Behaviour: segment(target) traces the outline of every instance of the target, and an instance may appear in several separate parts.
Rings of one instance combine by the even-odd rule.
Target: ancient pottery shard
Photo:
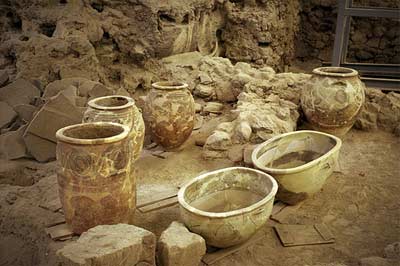
[[[194,117],[195,113],[194,100],[190,92],[186,83],[165,81],[167,82],[157,82],[152,84],[152,88],[148,95],[146,100],[145,117],[150,128],[151,135],[154,141],[167,149],[173,149],[182,145],[189,138],[194,126]]]
[[[145,133],[145,127],[141,112],[137,108],[133,99],[129,97],[118,95],[111,96],[107,96],[96,98],[88,102],[88,110],[84,113],[83,122],[98,122],[102,121],[107,122],[113,122],[125,125],[130,127],[130,132],[128,137],[133,141],[133,153],[132,162],[136,161],[139,157],[142,150]]]
[[[276,192],[278,188],[277,182],[269,175],[257,170],[241,167],[231,167],[203,174],[195,178],[179,190],[178,197],[182,219],[189,230],[202,236],[208,245],[224,248],[243,243],[253,235],[265,224],[271,213]]]
[[[340,67],[321,67],[313,70],[313,75],[309,83],[308,87],[302,90],[301,101],[302,109],[312,128],[316,130],[321,131],[339,136],[346,134],[348,130],[352,127],[361,108],[364,102],[365,95],[364,90],[364,85],[358,76],[358,72],[352,69]]]
[[[337,164],[340,148],[342,143],[340,139],[332,135],[322,132],[305,130],[287,133],[275,137],[261,144],[255,148],[252,154],[252,160],[254,165],[265,172],[270,174],[275,177],[279,184],[279,189],[276,197],[286,203],[293,205],[304,200],[310,195],[319,191],[322,187],[325,181],[332,173]]]
[[[136,204],[135,189],[135,178],[132,174],[130,158],[132,157],[132,140],[128,137],[130,128],[120,124],[108,122],[97,122],[93,123],[79,124],[65,127],[57,131],[57,159],[61,166],[58,176],[59,192],[62,205],[67,223],[72,226],[73,232],[79,234],[97,225],[106,224],[128,223],[132,220]]]

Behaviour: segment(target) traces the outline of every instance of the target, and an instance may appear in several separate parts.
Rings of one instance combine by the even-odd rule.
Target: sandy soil
[[[272,228],[272,221],[263,228],[266,236],[254,244],[214,264],[215,266],[254,265],[271,265],[282,266],[305,265],[325,265],[332,262],[343,263],[349,266],[357,266],[360,258],[372,256],[383,256],[383,250],[386,245],[400,240],[400,181],[400,165],[398,161],[400,157],[400,139],[384,132],[365,132],[353,130],[345,136],[340,159],[340,171],[333,174],[328,180],[322,191],[302,204],[298,210],[284,221],[291,224],[305,224],[326,223],[335,235],[336,243],[332,244],[284,248],[281,244]],[[53,242],[44,233],[45,225],[60,218],[62,214],[49,211],[37,206],[42,202],[49,201],[57,196],[57,185],[54,173],[55,163],[45,165],[48,169],[48,175],[33,185],[24,187],[4,184],[0,185],[0,266],[21,265],[55,265],[55,251],[67,242]],[[138,194],[138,201],[146,201],[168,189],[174,189],[201,172],[231,166],[232,162],[223,160],[213,161],[204,161],[201,157],[201,148],[194,145],[195,136],[200,133],[195,133],[181,150],[173,153],[166,159],[154,157],[146,150],[137,164]],[[174,220],[179,219],[178,205],[157,211],[137,215],[136,224],[154,232],[158,235]],[[32,172],[24,174],[28,180],[32,180]],[[2,161],[1,168],[5,167],[6,163]],[[41,167],[41,175],[45,176]]]

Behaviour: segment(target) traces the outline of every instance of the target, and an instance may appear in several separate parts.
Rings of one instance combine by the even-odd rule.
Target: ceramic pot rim
[[[188,84],[183,82],[175,81],[160,81],[158,82],[152,83],[152,87],[156,89],[163,90],[177,90],[184,89],[188,88]]]
[[[225,218],[232,217],[245,214],[250,212],[256,209],[261,207],[266,204],[275,197],[278,189],[278,185],[275,179],[270,175],[264,172],[255,169],[244,167],[229,167],[209,172],[202,174],[196,177],[186,184],[179,190],[178,195],[178,199],[180,206],[184,208],[188,211],[194,214],[210,218]],[[225,212],[220,213],[203,211],[196,208],[187,203],[184,197],[187,188],[191,185],[203,179],[208,176],[232,170],[244,170],[258,174],[268,179],[272,183],[272,187],[270,192],[261,200],[247,207],[236,210]]]
[[[341,139],[333,135],[326,133],[318,131],[310,130],[298,130],[300,131],[295,131],[279,135],[272,138],[260,144],[253,150],[252,155],[252,161],[255,166],[259,169],[271,174],[292,174],[300,172],[312,167],[319,163],[322,160],[329,156],[333,153],[340,149],[342,143]],[[262,148],[270,143],[282,138],[291,135],[300,134],[303,133],[307,133],[323,135],[335,140],[337,144],[333,147],[326,153],[320,157],[305,164],[296,167],[284,169],[270,168],[260,164],[257,155],[261,148]]]
[[[101,110],[120,110],[132,107],[135,103],[134,99],[133,99],[130,97],[125,96],[121,95],[113,95],[109,96],[106,96],[95,98],[91,100],[88,102],[88,106],[94,109]],[[114,98],[120,98],[126,100],[126,103],[122,105],[118,106],[106,106],[99,104],[99,100],[100,101],[107,99],[112,99]]]
[[[339,77],[351,77],[359,75],[357,74],[359,73],[355,70],[350,68],[340,67],[318,67],[320,68],[316,68],[311,71],[315,74],[324,76]]]
[[[63,142],[80,145],[86,145],[103,144],[116,142],[122,140],[127,137],[130,131],[129,127],[121,124],[110,122],[93,122],[89,123],[84,123],[71,125],[60,129],[56,132],[56,137],[58,141]],[[116,127],[123,130],[121,132],[113,136],[101,138],[85,139],[70,137],[65,135],[65,131],[76,128],[83,128],[93,126],[107,126]]]

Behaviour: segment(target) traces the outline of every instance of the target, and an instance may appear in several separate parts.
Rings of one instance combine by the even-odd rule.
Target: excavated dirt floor
[[[324,222],[332,231],[337,241],[333,244],[292,247],[283,247],[272,227],[275,222],[271,221],[264,227],[265,237],[251,245],[213,264],[214,266],[265,265],[290,266],[297,265],[340,265],[357,266],[360,258],[374,256],[383,257],[383,250],[389,244],[399,241],[400,231],[400,181],[400,138],[381,131],[367,132],[352,130],[345,136],[340,156],[340,167],[327,181],[322,191],[304,202],[297,211],[288,216],[284,222],[290,224],[312,224]],[[14,181],[26,186],[0,185],[0,266],[23,265],[55,265],[55,251],[67,243],[52,241],[44,232],[45,225],[60,218],[62,214],[49,211],[37,206],[44,202],[49,202],[57,197],[57,187],[55,174],[56,163],[36,164],[25,161],[17,162],[19,168],[2,161],[1,168],[9,167],[8,174],[20,169]],[[146,149],[137,164],[138,196],[139,202],[162,196],[163,192],[174,189],[201,172],[231,166],[232,162],[225,160],[204,161],[201,157],[201,148],[195,145],[195,137],[199,133],[195,131],[192,136],[180,151],[171,153],[166,159],[155,157]],[[179,208],[175,206],[144,214],[137,214],[136,224],[159,235],[172,221],[179,219]]]

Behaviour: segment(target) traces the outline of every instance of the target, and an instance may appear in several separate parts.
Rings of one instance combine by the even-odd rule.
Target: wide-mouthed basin
[[[189,229],[189,230],[202,236],[208,245],[223,248],[239,244],[247,240],[265,224],[271,213],[276,192],[278,188],[277,182],[269,175],[258,170],[241,167],[232,167],[205,173],[195,178],[180,189],[178,196],[182,220]]]
[[[254,165],[265,172],[270,174],[278,181],[279,187],[277,198],[289,204],[295,204],[305,199],[310,195],[317,192],[321,189],[327,178],[332,174],[333,170],[337,164],[340,148],[342,143],[339,138],[329,134],[321,132],[308,130],[287,133],[277,136],[261,144],[255,148],[252,154],[252,160]]]

